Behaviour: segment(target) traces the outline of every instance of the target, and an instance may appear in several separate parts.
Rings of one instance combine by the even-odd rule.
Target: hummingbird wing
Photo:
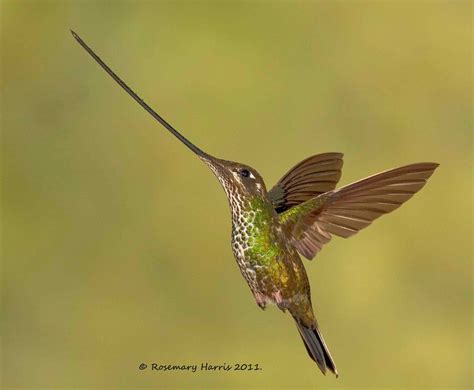
[[[314,155],[302,161],[288,171],[268,193],[268,195],[274,206],[276,212],[281,213],[295,206],[319,195],[334,189],[341,176],[341,169],[343,165],[343,153],[324,153],[322,154]]]
[[[301,254],[310,260],[321,250],[323,245],[330,241],[332,235],[348,238],[367,226],[377,218],[396,209],[409,199],[425,185],[428,178],[432,175],[438,164],[434,163],[416,163],[377,174],[341,188],[318,196],[303,203],[281,214],[280,219],[285,231],[290,235],[293,244]]]

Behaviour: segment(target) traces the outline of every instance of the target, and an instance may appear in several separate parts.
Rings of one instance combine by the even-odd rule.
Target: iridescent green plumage
[[[313,258],[334,235],[346,238],[353,235],[383,214],[393,211],[422,188],[438,165],[434,163],[422,163],[410,165],[381,173],[336,190],[335,187],[341,175],[342,153],[324,153],[307,158],[288,171],[272,189],[267,192],[263,179],[253,168],[239,163],[218,159],[204,152],[189,141],[151,108],[116,75],[83,41],[78,35],[72,32],[73,36],[79,43],[120,86],[150,114],[209,166],[220,182],[228,198],[232,216],[232,248],[242,274],[248,283],[258,305],[264,309],[268,303],[274,303],[283,311],[288,310],[293,317],[310,356],[324,374],[327,369],[337,375],[336,366],[321,335],[312,307],[309,282],[299,253],[309,259]]]

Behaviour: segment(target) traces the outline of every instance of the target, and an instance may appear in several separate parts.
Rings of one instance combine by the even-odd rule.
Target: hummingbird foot
[[[286,305],[283,298],[281,293],[280,290],[277,290],[273,295],[273,299],[274,299],[279,309],[285,312],[286,309]]]
[[[264,295],[259,292],[256,292],[255,295],[256,302],[259,307],[263,310],[267,309],[266,308],[266,305],[267,301]]]

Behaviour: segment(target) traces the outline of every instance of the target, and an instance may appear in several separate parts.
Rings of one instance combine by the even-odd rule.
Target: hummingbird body
[[[78,35],[72,32],[75,39],[114,80],[153,117],[192,151],[211,169],[225,190],[231,211],[232,221],[232,232],[231,243],[233,252],[241,272],[249,286],[259,307],[264,309],[269,302],[292,314],[308,353],[324,374],[328,370],[337,375],[337,369],[320,332],[312,307],[309,281],[300,254],[311,261],[333,235],[345,238],[350,237],[369,225],[377,218],[394,210],[409,199],[424,186],[439,164],[433,163],[416,163],[379,173],[338,189],[335,188],[341,176],[343,157],[342,153],[325,153],[312,156],[300,162],[291,169],[268,191],[262,178],[257,171],[246,165],[216,158],[206,153],[193,144],[152,109],[107,66]]]
[[[231,243],[234,255],[242,273],[254,295],[257,303],[260,307],[265,308],[267,302],[277,304],[280,309],[286,309],[294,297],[301,294],[301,290],[306,290],[309,285],[303,265],[295,250],[288,242],[282,231],[279,220],[268,199],[256,197],[242,202],[236,207],[231,204],[232,212],[232,236]]]

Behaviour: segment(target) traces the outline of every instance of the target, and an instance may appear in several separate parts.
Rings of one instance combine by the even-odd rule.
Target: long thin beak
[[[183,143],[192,151],[200,157],[204,159],[208,159],[212,156],[210,156],[188,140],[155,111],[142,99],[117,75],[104,63],[101,59],[75,32],[71,30],[72,35],[77,41],[89,54],[123,89],[141,106],[154,118]]]

